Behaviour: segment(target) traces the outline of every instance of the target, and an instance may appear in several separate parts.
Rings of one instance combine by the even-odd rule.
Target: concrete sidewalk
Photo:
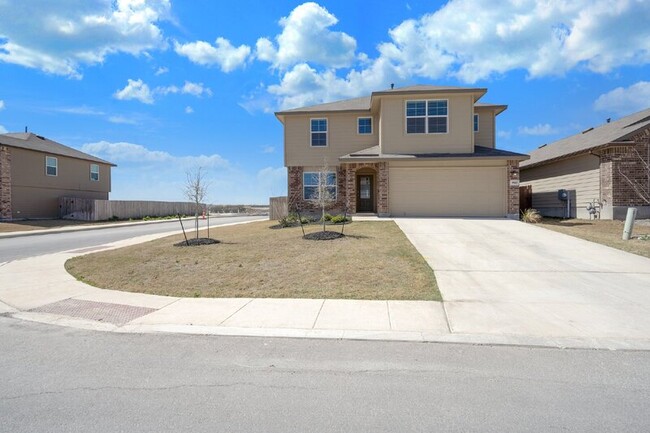
[[[149,235],[95,247],[19,260],[0,265],[0,314],[20,319],[95,330],[126,333],[178,333],[249,336],[381,340],[486,344],[504,344],[557,347],[650,350],[650,335],[646,338],[609,337],[585,334],[562,334],[541,332],[517,333],[495,330],[492,324],[480,316],[474,317],[475,326],[470,329],[455,329],[458,318],[471,321],[475,311],[454,309],[454,318],[450,323],[448,316],[449,303],[423,301],[375,301],[300,299],[258,299],[244,298],[222,299],[166,297],[99,289],[76,280],[64,270],[66,259],[83,254],[131,245],[170,235],[175,232]],[[531,322],[538,317],[530,317]]]

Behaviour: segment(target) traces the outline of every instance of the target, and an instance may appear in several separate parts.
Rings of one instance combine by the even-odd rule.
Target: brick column
[[[389,177],[388,162],[378,162],[376,166],[378,173],[378,186],[377,193],[378,191],[377,204],[377,212],[379,216],[387,216],[390,214],[389,203]]]
[[[297,210],[303,210],[301,205],[303,201],[302,196],[302,183],[303,167],[288,167],[288,188],[287,192],[288,200],[288,208],[289,212]]]
[[[0,220],[8,220],[12,219],[11,180],[11,156],[10,149],[5,146],[0,146]]]
[[[508,193],[507,204],[507,217],[511,219],[519,219],[519,162],[516,160],[508,160],[507,167],[508,171],[507,182]],[[517,182],[510,182],[515,181]]]

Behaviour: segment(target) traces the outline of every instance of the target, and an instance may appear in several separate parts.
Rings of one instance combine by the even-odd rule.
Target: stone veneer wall
[[[9,148],[5,146],[0,146],[0,220],[7,220],[12,219],[11,181],[11,153]]]
[[[321,211],[320,206],[313,201],[303,200],[303,167],[299,166],[288,167],[288,204],[289,212],[296,211],[303,212],[311,214],[315,214]],[[331,170],[336,170],[337,178],[337,199],[335,204],[331,206],[329,213],[340,213],[344,212],[346,205],[346,178],[345,171],[340,167],[331,167]]]
[[[348,212],[353,214],[357,212],[356,207],[357,202],[356,185],[356,174],[358,170],[365,168],[370,168],[376,171],[377,193],[376,202],[377,214],[381,216],[389,216],[388,194],[389,180],[388,163],[384,162],[376,163],[347,163],[343,165],[346,174],[347,202]]]
[[[513,180],[519,181],[520,178],[519,173],[519,161],[515,160],[508,160],[507,166],[508,168],[508,176],[507,180],[508,194],[507,213],[509,218],[519,219],[519,183],[515,182],[513,187]]]

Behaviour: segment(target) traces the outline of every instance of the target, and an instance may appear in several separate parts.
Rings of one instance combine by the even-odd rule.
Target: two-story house
[[[289,206],[303,211],[315,210],[313,199],[320,176],[325,176],[336,199],[336,211],[346,210],[350,213],[375,213],[381,216],[454,216],[519,218],[519,162],[528,159],[527,155],[495,149],[495,117],[508,106],[477,102],[486,94],[487,89],[441,86],[419,85],[374,92],[369,96],[277,112],[276,116],[284,124],[284,161],[288,171],[288,192]],[[331,170],[327,175],[322,174],[324,165]]]
[[[32,218],[56,218],[60,216],[59,207],[60,197],[71,197],[108,200],[111,187],[111,168],[116,165],[33,133],[9,133],[0,135],[0,220]]]

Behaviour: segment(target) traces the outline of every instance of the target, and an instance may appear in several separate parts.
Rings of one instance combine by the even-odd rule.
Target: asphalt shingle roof
[[[380,154],[380,150],[379,146],[375,146],[365,149],[340,157],[341,160],[346,161],[368,158],[373,159],[422,159],[455,158],[509,158],[523,160],[528,158],[528,155],[498,149],[479,146],[475,146],[473,153],[429,153],[407,154]]]
[[[540,147],[530,153],[531,159],[521,164],[521,168],[539,164],[566,156],[586,152],[592,149],[606,145],[613,142],[622,142],[629,138],[637,132],[645,128],[650,128],[650,108],[644,110],[594,128],[590,128],[582,132]]]
[[[93,156],[51,140],[41,136],[30,133],[7,133],[5,134],[0,134],[0,144],[3,145],[46,153],[54,155],[59,155],[84,160],[106,164],[115,166],[115,164]]]

